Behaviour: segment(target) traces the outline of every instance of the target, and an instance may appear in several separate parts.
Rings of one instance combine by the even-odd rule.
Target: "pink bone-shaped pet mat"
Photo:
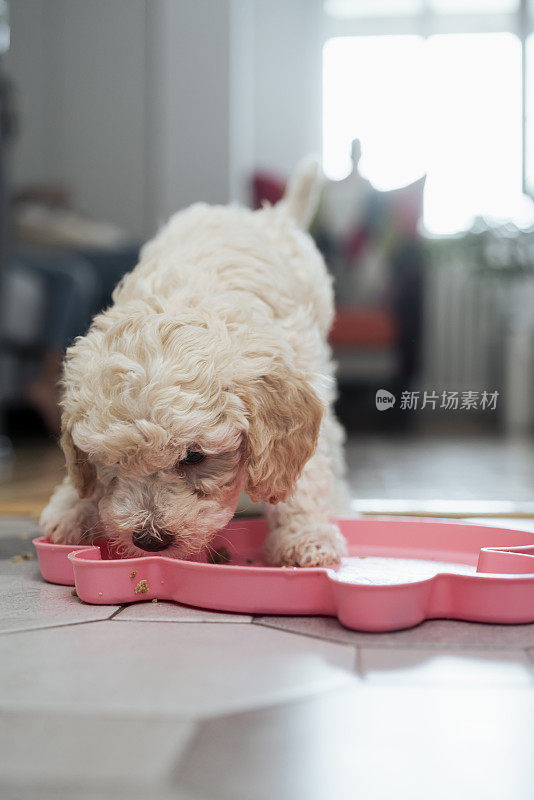
[[[443,618],[496,623],[534,623],[534,533],[480,525],[409,518],[337,519],[348,544],[349,556],[336,568],[279,568],[266,566],[260,553],[267,530],[263,518],[233,519],[215,538],[209,554],[205,553],[197,560],[178,560],[159,555],[124,559],[114,558],[105,545],[79,546],[53,544],[43,537],[34,540],[43,579],[51,582],[75,586],[79,599],[92,604],[120,604],[153,599],[173,601],[206,609],[253,614],[322,615],[336,616],[347,628],[371,631],[394,630],[413,626],[426,619]]]

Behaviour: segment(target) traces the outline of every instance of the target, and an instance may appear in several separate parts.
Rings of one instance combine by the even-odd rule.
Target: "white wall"
[[[145,101],[145,0],[15,0],[10,5],[12,33],[12,45],[6,59],[6,68],[19,88],[21,111],[21,138],[15,147],[14,178],[18,185],[33,181],[56,180],[72,188],[76,205],[101,218],[109,219],[131,231],[137,232],[145,216],[144,202],[145,168],[143,153],[145,145],[144,105]]]
[[[214,203],[225,203],[229,200],[248,201],[248,185],[254,162],[254,49],[254,0],[159,0],[148,5],[147,53],[147,148],[148,172],[147,179],[149,224],[156,226],[177,210],[199,200]]]
[[[311,153],[320,155],[321,146],[322,70],[322,0],[255,0],[254,90],[255,94],[254,125],[254,151],[256,164],[260,167],[274,169],[284,174],[291,171],[300,158]]]
[[[57,165],[52,162],[52,129],[55,118],[55,104],[51,103],[54,92],[50,46],[52,21],[49,14],[45,13],[45,0],[17,0],[10,3],[11,35],[11,47],[5,57],[6,69],[13,79],[18,90],[17,102],[20,130],[16,145],[13,149],[12,171],[18,184],[49,179],[56,171]]]
[[[230,199],[247,204],[250,198],[250,178],[256,165],[255,154],[255,111],[257,100],[254,81],[255,75],[255,21],[256,13],[254,0],[231,0],[230,41],[230,71],[229,75],[230,87]]]
[[[58,138],[62,179],[71,181],[76,188],[81,205],[133,231],[144,216],[145,161],[143,157],[146,133],[144,115],[146,89],[145,84],[145,0],[56,0],[58,11],[56,37],[58,69],[57,75],[58,103]]]
[[[176,210],[197,200],[223,204],[228,200],[230,189],[229,157],[230,119],[229,57],[231,0],[179,0],[160,0],[149,5],[148,149],[150,163],[149,190],[152,219],[162,221]]]
[[[255,165],[286,174],[304,153],[320,151],[320,0],[11,0],[12,47],[5,64],[20,88],[22,130],[15,151],[14,175],[17,184],[49,180],[61,181],[72,187],[76,203],[95,217],[113,221],[139,237],[147,235],[170,214],[198,199],[214,202],[248,199],[249,177]]]

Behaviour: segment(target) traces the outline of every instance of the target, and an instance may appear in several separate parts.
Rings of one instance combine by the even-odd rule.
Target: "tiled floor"
[[[349,438],[347,446],[348,477],[356,512],[375,514],[408,514],[461,517],[474,515],[534,517],[534,439],[526,437],[519,438],[499,436],[452,435],[446,436],[426,435],[422,432],[408,436],[394,435],[385,436],[363,435]]]
[[[408,631],[380,634],[351,632],[330,618],[276,617],[218,614],[162,602],[98,607],[83,604],[67,587],[48,585],[41,580],[35,560],[12,561],[12,556],[29,550],[36,524],[21,518],[0,520],[0,795],[3,800],[93,800],[149,798],[157,800],[346,800],[481,798],[485,800],[533,800],[534,791],[534,625],[508,626],[476,625],[450,621],[430,621]],[[534,529],[533,520],[509,524]]]
[[[349,438],[346,450],[351,489],[355,498],[366,499],[425,501],[441,498],[449,501],[505,501],[531,504],[534,499],[534,439],[525,437],[518,438],[498,436],[451,435],[446,437],[420,433],[415,435],[361,436]]]

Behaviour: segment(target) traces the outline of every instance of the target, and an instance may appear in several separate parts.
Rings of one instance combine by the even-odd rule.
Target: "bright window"
[[[350,169],[350,143],[355,137],[362,141],[361,172],[380,190],[392,189],[408,184],[426,172],[424,226],[433,234],[451,233],[468,228],[477,214],[500,219],[518,218],[525,206],[521,191],[521,45],[514,33],[500,33],[431,35],[426,38],[414,35],[372,36],[347,36],[330,38],[325,45],[323,59],[323,160],[326,174],[333,179],[343,178]]]

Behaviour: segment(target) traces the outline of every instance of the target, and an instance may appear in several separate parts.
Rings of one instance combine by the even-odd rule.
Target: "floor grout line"
[[[138,617],[140,618],[121,619],[109,618],[114,620],[112,621],[133,622],[148,622],[156,624],[161,623],[184,624],[204,624],[208,625],[212,624],[219,625],[247,625],[252,624],[252,621],[215,620],[203,619],[149,619]]]
[[[252,624],[252,621],[242,622],[237,622],[230,620],[218,621],[220,620],[180,620],[166,619],[157,620],[140,618],[136,619],[115,620],[116,615],[122,610],[120,608],[109,617],[104,617],[92,620],[85,620],[48,625],[44,625],[11,630],[0,631],[0,636],[36,631],[47,630],[112,621],[152,623],[156,624],[163,623],[191,625],[191,624],[220,625],[245,625]]]
[[[118,609],[111,614],[107,619],[109,621],[114,620],[115,617],[124,610],[127,606],[125,605],[121,605]]]
[[[324,637],[301,631],[295,631],[290,629],[278,627],[272,624],[263,622],[261,620],[253,620],[252,623],[260,626],[286,633],[311,639],[315,641],[324,641],[335,644],[353,648],[353,649],[357,647],[357,645],[350,642],[345,642],[334,639]]]
[[[270,622],[263,622],[264,617],[260,615],[253,620],[254,624],[290,633],[336,644],[346,644],[360,649],[379,650],[423,650],[431,652],[435,650],[447,650],[453,653],[460,651],[501,651],[505,652],[531,650],[534,658],[534,641],[530,644],[515,644],[508,642],[501,644],[497,643],[445,642],[436,641],[428,642],[423,641],[411,642],[384,642],[358,641],[352,642],[339,639],[332,636],[326,636],[279,626]],[[363,632],[344,628],[349,634],[357,635]],[[377,633],[376,636],[389,635],[390,632],[383,634]],[[315,619],[318,617],[310,617]]]
[[[13,630],[0,631],[0,635],[12,635],[14,634],[56,629],[68,627],[106,622],[111,619],[108,617],[91,620],[84,620],[73,622],[69,622],[51,625],[44,625]]]

